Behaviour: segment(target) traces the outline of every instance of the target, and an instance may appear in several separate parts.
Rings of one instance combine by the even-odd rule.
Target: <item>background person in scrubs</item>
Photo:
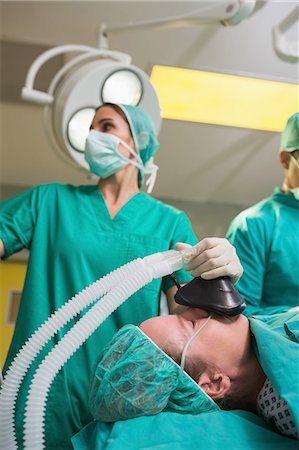
[[[150,185],[156,169],[151,159],[159,145],[151,119],[143,110],[137,107],[108,104],[100,107],[96,112],[86,144],[85,156],[92,172],[101,178],[95,185],[79,186],[55,184],[41,185],[3,203],[0,208],[0,255],[5,258],[24,248],[30,249],[27,272],[16,327],[5,366],[5,371],[21,346],[49,316],[70,298],[94,281],[133,259],[173,248],[178,241],[194,245],[197,241],[189,221],[184,213],[155,199],[140,191],[146,172],[150,172]],[[152,281],[114,312],[64,366],[55,379],[49,392],[45,421],[46,448],[59,449],[72,448],[70,437],[92,419],[87,406],[87,395],[89,375],[99,351],[120,327],[128,323],[137,324],[146,319],[158,315],[161,288],[170,300],[176,289],[168,279]],[[207,278],[229,275],[235,279],[243,272],[234,249],[226,239],[209,238],[198,243],[199,254],[190,263],[190,270]],[[25,402],[30,382],[39,362],[75,322],[71,322],[51,340],[32,365],[19,393],[16,410],[16,430],[19,446],[22,447],[22,432]],[[185,270],[181,270],[175,275],[180,283],[188,282],[191,277]]]
[[[299,111],[289,118],[282,135],[280,150],[280,162],[284,171],[284,179],[281,189],[276,188],[271,197],[265,199],[241,213],[232,221],[227,234],[227,238],[235,247],[244,269],[244,274],[236,286],[248,305],[244,314],[249,315],[258,313],[269,314],[288,309],[293,306],[299,305]],[[272,163],[270,160],[269,165],[269,171]]]

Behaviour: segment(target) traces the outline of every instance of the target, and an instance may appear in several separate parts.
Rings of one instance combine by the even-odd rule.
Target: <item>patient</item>
[[[90,407],[95,418],[104,421],[115,421],[145,415],[157,414],[162,411],[171,411],[194,414],[222,409],[243,409],[259,414],[274,428],[281,433],[293,438],[297,438],[298,422],[297,406],[298,396],[298,383],[292,374],[285,374],[282,362],[290,352],[296,352],[298,362],[298,337],[294,333],[298,332],[298,307],[286,313],[249,319],[242,315],[230,318],[215,314],[211,316],[206,311],[196,308],[183,309],[180,314],[152,318],[142,323],[139,328],[129,325],[122,328],[103,351],[97,364],[91,386]]]
[[[179,315],[152,318],[142,323],[140,328],[151,340],[180,365],[183,351],[188,341],[192,339],[186,350],[186,357],[183,368],[210,397],[218,403],[222,409],[243,409],[256,412],[256,399],[266,379],[265,375],[257,359],[251,343],[251,337],[248,319],[243,315],[229,318],[215,314],[211,316],[204,310],[197,308],[189,308]],[[199,334],[195,333],[200,329]]]

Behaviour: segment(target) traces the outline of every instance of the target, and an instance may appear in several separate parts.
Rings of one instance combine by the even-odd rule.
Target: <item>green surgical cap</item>
[[[106,422],[128,419],[146,415],[153,415],[163,411],[176,412],[184,414],[196,414],[220,409],[209,396],[169,357],[148,338],[138,327],[131,325],[126,325],[118,332],[102,352],[96,365],[90,388],[89,404],[92,415],[95,419]]]
[[[280,151],[286,151],[291,152],[295,150],[299,149],[299,112],[293,114],[288,120],[285,128],[282,134],[281,140]]]
[[[128,121],[132,134],[133,139],[137,150],[139,154],[144,165],[145,165],[158,149],[160,144],[159,143],[151,117],[141,108],[137,106],[134,106],[121,104],[117,106],[119,106],[124,113]],[[141,186],[143,183],[144,174],[139,171],[139,185]]]

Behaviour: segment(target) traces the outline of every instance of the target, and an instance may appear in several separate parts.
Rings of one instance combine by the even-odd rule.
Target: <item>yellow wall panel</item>
[[[1,332],[0,334],[1,338],[0,353],[0,367],[3,367],[14,329],[14,323],[9,323],[9,315],[15,316],[16,312],[17,302],[9,303],[9,299],[14,290],[22,290],[26,271],[26,262],[0,262],[0,328]]]

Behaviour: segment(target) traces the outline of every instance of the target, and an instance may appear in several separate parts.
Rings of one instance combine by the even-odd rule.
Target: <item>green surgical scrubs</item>
[[[287,310],[291,307],[299,305],[299,201],[292,195],[283,193],[277,188],[272,196],[242,212],[233,220],[228,231],[227,238],[235,247],[244,270],[243,276],[236,285],[242,297],[247,301],[246,315],[257,314],[270,314]]]
[[[22,345],[49,316],[70,298],[92,282],[133,259],[173,248],[178,241],[194,244],[198,241],[185,214],[143,193],[138,193],[125,204],[112,220],[98,186],[78,186],[49,184],[39,186],[3,203],[0,208],[0,237],[3,241],[6,257],[24,248],[31,249],[18,318],[6,363],[5,371]],[[165,292],[173,283],[167,279],[153,281],[129,299],[113,313],[64,366],[56,377],[49,392],[46,411],[46,448],[60,449],[71,448],[70,437],[91,420],[87,405],[88,384],[91,370],[100,350],[120,327],[128,323],[137,324],[146,319],[158,315],[161,287]],[[24,406],[30,381],[38,363],[75,322],[74,320],[60,331],[45,348],[32,366],[19,392],[16,413],[16,426],[18,441],[21,449]],[[179,282],[188,282],[191,276],[181,269],[175,274]]]

